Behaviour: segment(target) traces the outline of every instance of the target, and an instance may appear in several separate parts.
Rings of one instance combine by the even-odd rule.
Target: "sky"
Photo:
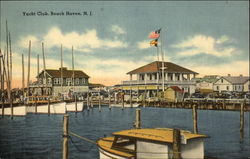
[[[27,76],[27,65],[29,41],[31,41],[31,78],[34,82],[37,71],[37,56],[39,53],[40,61],[40,72],[43,67],[42,62],[42,41],[45,47],[46,68],[53,69],[58,69],[60,66],[60,48],[62,43],[63,49],[63,65],[72,70],[72,45],[74,53],[75,69],[82,70],[90,76],[90,82],[111,85],[120,84],[122,81],[130,79],[126,73],[141,66],[157,60],[157,48],[148,44],[152,39],[147,38],[151,32],[161,28],[161,40],[159,44],[161,46],[165,61],[171,62],[199,73],[200,77],[207,75],[228,75],[237,76],[241,74],[249,77],[249,1],[243,1],[142,1],[97,1],[93,2],[89,1],[76,1],[72,2],[64,1],[31,1],[23,2],[1,1],[1,31],[0,48],[3,53],[6,47],[6,19],[8,23],[8,29],[11,35],[11,41],[13,57],[13,87],[21,87],[22,68],[21,57],[24,53],[25,61],[25,79]],[[80,15],[68,15],[65,13],[80,13]],[[58,13],[58,15],[52,15],[52,13]]]

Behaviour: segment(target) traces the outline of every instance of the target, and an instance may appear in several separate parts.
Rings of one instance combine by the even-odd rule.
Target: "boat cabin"
[[[165,159],[169,159],[173,158],[173,129],[161,128],[156,128],[154,129],[135,129],[125,130],[113,133],[113,137],[104,137],[97,141],[99,148],[100,155],[100,159],[126,158],[135,159],[143,159],[147,158],[154,159],[164,158]],[[204,158],[204,139],[208,136],[199,134],[194,134],[188,131],[181,131],[181,158],[191,158],[200,159]]]

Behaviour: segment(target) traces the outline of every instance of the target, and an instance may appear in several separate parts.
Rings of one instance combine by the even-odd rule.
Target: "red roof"
[[[148,64],[131,71],[126,74],[130,74],[145,73],[150,73],[157,72],[161,71],[162,64],[163,63],[159,61],[155,61],[153,62]],[[176,73],[191,73],[198,74],[198,73],[183,67],[170,62],[164,62],[165,72]]]
[[[171,86],[170,89],[171,87],[174,91],[183,93],[183,90],[181,89],[177,86]]]

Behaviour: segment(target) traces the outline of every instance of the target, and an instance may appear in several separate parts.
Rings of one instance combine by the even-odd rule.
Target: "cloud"
[[[145,41],[137,42],[137,45],[140,50],[141,49],[146,49],[151,47],[148,40],[143,40]]]
[[[126,34],[125,30],[119,26],[117,25],[112,25],[111,27],[111,31],[112,31],[117,34]]]
[[[228,74],[231,74],[233,76],[240,76],[238,75],[242,74],[246,76],[249,76],[249,62],[247,61],[232,61],[234,62],[223,64],[223,65],[205,66],[198,66],[200,67],[194,66],[196,67],[190,67],[190,69],[195,71],[199,73],[200,75],[201,76],[215,74],[225,76]]]
[[[36,47],[37,49],[37,47],[41,48],[41,41],[42,43],[41,39],[39,40],[36,36],[28,35],[29,36],[21,37],[18,43],[18,45],[22,47],[23,48],[27,48],[28,50],[29,45],[29,41],[31,41],[31,47]]]
[[[41,37],[38,37],[31,35],[26,36],[21,38],[19,42],[19,46],[26,48],[28,47],[28,41],[31,40],[32,42],[32,46],[41,46],[41,44],[42,40],[45,44],[45,47],[50,48],[54,47],[58,47],[62,44],[64,48],[71,49],[73,45],[76,51],[77,50],[84,52],[90,52],[94,50],[92,49],[106,48],[104,49],[115,48],[124,48],[128,46],[128,44],[120,40],[105,39],[101,39],[98,35],[96,30],[95,29],[87,30],[86,32],[82,33],[81,34],[73,31],[72,32],[64,33],[57,27],[52,27],[48,32],[47,34]]]
[[[214,38],[210,36],[202,35],[196,35],[178,44],[172,45],[172,47],[177,48],[182,50],[177,53],[180,55],[191,56],[199,54],[207,54],[219,57],[225,56],[229,56],[235,53],[241,51],[236,48],[232,46],[224,47],[221,45],[232,41],[234,41],[228,37],[224,35],[217,39]]]

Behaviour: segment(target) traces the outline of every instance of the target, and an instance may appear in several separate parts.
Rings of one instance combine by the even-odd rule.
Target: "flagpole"
[[[157,61],[159,61],[159,49],[157,45]]]
[[[63,93],[63,56],[62,43],[61,46],[61,93]]]
[[[162,33],[160,37],[161,43],[161,48],[162,62],[162,87],[163,93],[165,90],[165,86],[164,81],[165,83],[164,72],[164,58],[162,46]]]

